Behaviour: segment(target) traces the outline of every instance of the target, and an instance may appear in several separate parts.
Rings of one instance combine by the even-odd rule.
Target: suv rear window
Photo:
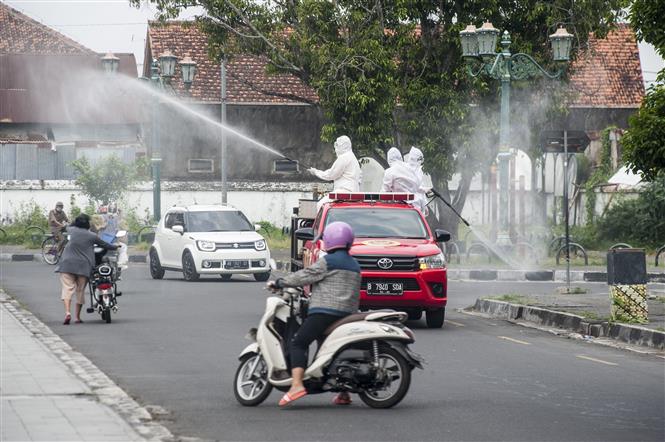
[[[348,223],[352,228],[356,237],[371,238],[401,238],[424,239],[428,237],[427,230],[418,211],[408,209],[351,208],[332,208],[327,212],[326,225],[333,222],[340,221]]]
[[[195,211],[188,213],[187,231],[192,232],[205,232],[244,231],[253,231],[254,229],[252,225],[247,219],[241,211]]]

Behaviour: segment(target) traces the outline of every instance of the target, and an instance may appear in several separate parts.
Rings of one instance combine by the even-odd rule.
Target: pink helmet
[[[338,249],[348,249],[352,246],[354,239],[354,234],[350,225],[344,222],[334,222],[325,227],[323,234],[324,249],[328,252]]]

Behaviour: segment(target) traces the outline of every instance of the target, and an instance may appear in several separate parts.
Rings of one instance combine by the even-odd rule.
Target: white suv
[[[220,274],[223,280],[229,280],[233,274],[253,274],[256,281],[267,281],[270,276],[270,254],[265,239],[255,230],[259,227],[252,225],[241,211],[230,206],[214,205],[195,205],[187,207],[171,207],[158,225],[155,234],[155,239],[149,252],[150,264],[150,272],[153,279],[162,279],[166,270],[182,271],[186,281],[197,281],[201,274]]]

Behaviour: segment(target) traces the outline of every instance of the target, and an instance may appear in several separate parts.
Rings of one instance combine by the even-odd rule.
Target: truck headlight
[[[255,241],[254,246],[257,251],[262,251],[266,249],[266,244],[265,240],[257,240],[259,241]]]
[[[204,251],[214,251],[216,250],[216,246],[215,242],[209,241],[197,241],[196,243],[199,250]]]
[[[441,251],[440,253],[433,255],[423,257],[419,259],[419,267],[421,270],[432,269],[438,269],[445,268],[445,264],[446,264],[444,255]]]

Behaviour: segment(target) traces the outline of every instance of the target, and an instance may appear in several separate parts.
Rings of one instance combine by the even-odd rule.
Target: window
[[[164,223],[165,228],[171,229],[174,225],[180,225],[184,227],[184,214],[180,212],[171,212],[166,215]]]
[[[273,173],[295,173],[299,172],[299,165],[298,161],[294,161],[285,159],[279,159],[274,161],[273,166]]]
[[[172,228],[174,221],[175,218],[174,213],[168,213],[165,218],[164,224],[165,228],[169,228],[168,229]]]
[[[210,173],[214,172],[214,159],[188,159],[188,173]]]
[[[352,228],[356,237],[371,238],[399,238],[424,239],[429,236],[421,217],[416,210],[408,209],[351,208],[332,208],[327,212],[326,225],[336,221],[342,221],[348,223]]]
[[[241,211],[193,211],[188,213],[188,232],[206,232],[243,231],[253,231],[254,227],[247,219]]]

